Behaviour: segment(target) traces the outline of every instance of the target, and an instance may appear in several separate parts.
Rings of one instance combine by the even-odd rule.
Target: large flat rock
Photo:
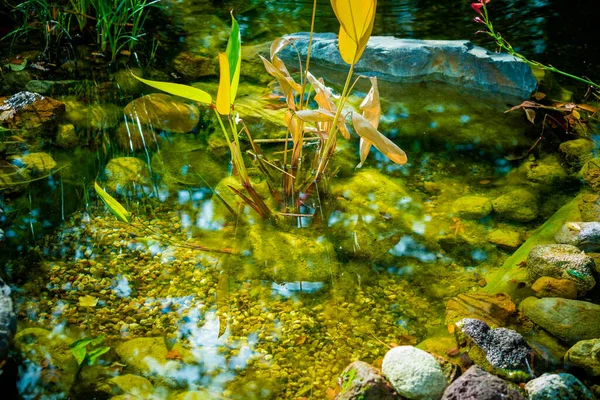
[[[536,90],[537,82],[528,65],[514,57],[507,54],[490,52],[465,40],[428,40],[400,39],[393,37],[374,36],[370,38],[367,48],[354,70],[358,73],[371,76],[377,76],[381,79],[394,82],[439,81],[489,93],[513,96],[526,99]],[[314,34],[311,55],[311,65],[330,69],[348,71],[348,65],[341,58],[337,44],[337,37],[334,33]],[[296,33],[285,37],[293,40],[303,59],[307,58],[308,42],[308,33]],[[288,67],[298,59],[294,49],[288,46],[281,54],[282,58],[289,62]]]

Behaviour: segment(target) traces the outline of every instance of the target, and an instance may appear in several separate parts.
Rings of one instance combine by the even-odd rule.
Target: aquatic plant
[[[283,94],[287,109],[283,126],[287,128],[283,161],[279,166],[270,161],[253,140],[250,132],[238,114],[234,115],[234,104],[239,80],[241,64],[241,41],[238,24],[232,14],[232,27],[226,52],[219,54],[220,78],[217,95],[214,103],[211,95],[201,90],[180,84],[152,81],[136,77],[142,82],[169,93],[208,105],[213,110],[230,150],[234,171],[238,176],[244,192],[234,187],[229,188],[264,219],[270,218],[273,213],[256,191],[248,175],[240,144],[240,134],[244,133],[250,143],[255,164],[268,180],[271,191],[283,210],[279,215],[298,217],[302,201],[314,191],[319,192],[316,186],[322,179],[335,152],[338,131],[348,140],[351,134],[346,126],[346,120],[350,114],[354,129],[361,139],[361,167],[364,162],[371,146],[375,146],[393,162],[403,165],[407,160],[406,153],[377,130],[381,112],[376,78],[371,79],[372,88],[360,107],[361,113],[345,110],[345,106],[352,90],[361,77],[352,83],[354,68],[365,50],[373,28],[377,0],[332,0],[331,4],[340,23],[339,49],[343,59],[350,67],[341,96],[337,102],[332,90],[309,72],[310,54],[316,9],[316,1],[314,2],[308,53],[304,69],[300,60],[300,84],[296,81],[278,55],[285,47],[294,46],[292,39],[280,38],[271,43],[269,60],[261,56],[266,71],[276,79]],[[303,162],[303,148],[305,144],[305,133],[310,133],[317,139],[319,146],[313,162]],[[276,183],[272,173],[281,174],[282,193],[275,193]],[[315,111],[308,108],[312,92],[318,107]],[[288,158],[288,142],[292,144],[291,154]],[[228,130],[222,116],[227,116]],[[292,208],[293,212],[287,212],[288,207]],[[307,127],[309,122],[315,127]]]
[[[596,89],[600,89],[600,85],[586,78],[576,76],[558,69],[551,65],[546,65],[539,62],[530,60],[521,54],[514,50],[513,46],[502,36],[500,32],[496,32],[489,16],[487,5],[492,0],[479,0],[471,4],[471,7],[477,12],[478,16],[474,17],[474,21],[485,26],[485,30],[478,31],[477,33],[484,33],[490,36],[495,42],[499,49],[504,51],[530,65],[531,67],[560,74],[591,86]]]

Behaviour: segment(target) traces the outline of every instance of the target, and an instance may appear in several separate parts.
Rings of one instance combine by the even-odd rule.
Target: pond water
[[[227,146],[210,109],[170,97],[163,97],[131,77],[131,72],[156,80],[178,79],[216,94],[215,72],[199,76],[185,67],[198,59],[178,57],[180,53],[204,54],[225,48],[229,8],[237,9],[244,44],[262,44],[282,34],[310,29],[311,1],[191,1],[170,3],[160,14],[166,19],[156,60],[132,57],[111,64],[95,55],[92,46],[74,43],[73,49],[82,59],[61,60],[48,71],[28,67],[28,78],[15,71],[5,73],[1,95],[11,96],[25,87],[61,102],[49,127],[0,130],[0,276],[11,288],[18,324],[13,348],[0,377],[12,399],[111,399],[333,399],[344,384],[338,377],[347,365],[359,359],[379,367],[391,346],[412,345],[461,363],[454,336],[449,331],[448,301],[464,293],[509,291],[516,300],[532,293],[519,276],[508,284],[493,281],[507,259],[562,207],[586,189],[575,169],[579,160],[566,160],[560,144],[578,136],[552,132],[540,140],[541,124],[532,125],[521,110],[505,114],[518,100],[441,83],[380,83],[382,117],[378,128],[408,154],[408,164],[398,166],[373,147],[365,165],[359,169],[358,136],[338,140],[338,153],[329,169],[335,173],[304,194],[297,210],[283,207],[271,195],[284,178],[277,168],[285,154],[282,97],[266,95],[274,88],[268,75],[251,70],[241,82],[236,108],[271,164],[254,163],[256,150],[241,136],[249,176],[275,216],[267,223],[228,188],[241,188],[232,168]],[[498,25],[515,36],[525,54],[546,61],[568,53],[573,72],[591,75],[598,55],[585,49],[595,41],[577,29],[568,32],[581,40],[564,40],[564,30],[574,28],[563,18],[562,1],[509,1],[497,7]],[[474,39],[469,5],[408,0],[379,2],[374,34],[426,39]],[[77,366],[75,340],[103,336],[104,342],[83,343],[90,350],[111,347],[91,365]],[[96,181],[132,214],[130,224],[115,218],[93,188]],[[319,4],[317,31],[337,31],[339,25],[328,4]],[[360,83],[348,103],[357,108],[370,87]],[[310,166],[318,141],[305,143],[305,164]],[[581,135],[593,154],[595,125]],[[329,75],[324,77],[339,94],[342,82]],[[38,49],[19,42],[11,54]],[[139,99],[152,93],[151,114]],[[273,180],[266,178],[259,167],[266,168]]]

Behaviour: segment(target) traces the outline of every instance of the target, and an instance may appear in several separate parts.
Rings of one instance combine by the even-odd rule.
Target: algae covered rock
[[[31,153],[18,157],[13,158],[13,162],[18,163],[22,165],[28,169],[32,174],[37,175],[42,175],[49,174],[57,165],[56,161],[47,153],[43,152],[39,152],[35,153]]]
[[[124,110],[125,115],[131,120],[143,125],[148,125],[157,130],[163,130],[175,133],[186,133],[195,128],[199,121],[199,109],[193,104],[187,103],[174,96],[161,93],[153,93],[141,97],[134,100],[127,105]]]
[[[563,340],[568,343],[573,344],[581,340],[600,338],[600,324],[597,323],[600,318],[600,306],[589,302],[558,298],[544,298],[538,299],[534,297],[528,297],[520,303],[519,310],[527,317],[536,324],[558,338]]]
[[[522,238],[520,233],[509,229],[494,229],[489,232],[487,236],[487,240],[491,243],[499,247],[509,250],[514,250],[518,248],[523,242]]]
[[[116,144],[121,150],[134,152],[145,148],[150,149],[156,148],[158,144],[158,138],[154,131],[149,127],[144,125],[140,125],[126,121],[121,123],[116,130],[115,133]]]
[[[0,193],[5,194],[13,194],[18,193],[25,189],[29,184],[31,177],[27,169],[25,168],[20,168],[10,163],[0,159]]]
[[[571,140],[561,143],[559,147],[559,152],[567,168],[572,172],[579,172],[585,163],[594,157],[595,143],[591,140],[582,138],[580,139]]]
[[[133,396],[133,398],[148,399],[152,397],[154,390],[152,383],[145,378],[137,375],[129,374],[115,376],[108,381],[108,382],[118,388],[118,393]]]
[[[356,361],[351,364],[341,373],[340,377],[342,384],[341,390],[334,400],[355,400],[361,398],[379,400],[390,400],[397,399],[397,395],[392,387],[379,370],[372,366],[362,361]]]
[[[577,299],[577,286],[575,282],[569,279],[560,279],[549,277],[541,277],[533,283],[532,288],[536,295],[536,297],[559,297],[569,299]]]
[[[118,157],[110,160],[105,169],[106,179],[107,177],[106,184],[109,189],[113,191],[121,191],[131,184],[135,184],[144,186],[150,184],[150,173],[147,164],[140,159],[133,157]]]
[[[107,103],[87,105],[78,101],[71,100],[65,101],[66,109],[66,117],[72,124],[78,128],[82,128],[94,130],[99,129],[107,129],[116,128],[123,119],[123,109],[115,104]]]
[[[551,154],[539,160],[524,163],[522,167],[526,170],[526,175],[528,180],[533,183],[539,185],[541,189],[550,189],[560,187],[562,191],[567,187],[579,184],[579,180],[569,175],[561,165],[557,155]]]
[[[181,357],[181,361],[166,358],[168,351],[163,337],[145,337],[134,339],[124,342],[117,346],[116,352],[123,362],[138,371],[144,376],[149,377],[158,375],[166,379],[171,378],[176,375],[177,371],[185,365],[184,363],[191,364],[197,362],[191,352],[177,343],[172,349],[178,353]]]
[[[581,170],[581,174],[586,183],[596,192],[600,192],[600,158],[594,158],[587,161],[584,165]]]
[[[173,66],[178,73],[187,80],[194,80],[207,76],[216,75],[216,70],[215,66],[216,64],[215,59],[186,51],[185,51],[178,54],[173,61]]]
[[[537,198],[530,192],[524,189],[517,189],[499,197],[493,201],[493,210],[501,216],[501,217],[519,222],[529,222],[535,220],[538,216]]]
[[[588,388],[584,384],[571,374],[566,373],[550,374],[546,373],[541,376],[528,382],[525,386],[525,388],[530,400],[594,400],[595,398]]]
[[[593,272],[595,268],[594,260],[576,247],[571,245],[555,244],[535,246],[530,252],[527,259],[526,269],[529,282],[534,282],[541,277],[550,277],[560,279],[568,279],[573,281],[577,286],[578,292],[578,296],[582,296],[588,291],[595,286],[595,280],[593,276]]]
[[[581,368],[590,376],[600,376],[600,339],[592,339],[588,340],[582,340],[578,342],[567,351],[564,359],[566,365]]]
[[[581,196],[579,203],[579,209],[582,221],[590,221],[588,222],[596,221],[600,221],[600,196],[596,194],[585,194]]]
[[[74,147],[78,144],[79,140],[76,130],[75,125],[68,123],[59,125],[58,130],[56,137],[55,143],[58,147],[65,148],[70,148]]]
[[[468,369],[465,373],[450,385],[445,391],[442,400],[463,400],[467,399],[488,400],[495,400],[499,399],[508,400],[525,400],[525,398],[521,395],[517,389],[511,386],[503,380],[487,372],[478,366],[474,365]]]
[[[492,210],[492,204],[491,200],[485,197],[477,196],[462,196],[453,203],[452,208],[453,212],[457,214],[460,218],[469,219],[479,219],[484,218],[491,214]]]
[[[562,244],[567,244],[575,246],[582,250],[592,252],[600,251],[600,222],[568,222],[561,227],[554,237],[556,242]]]
[[[382,363],[382,370],[385,376],[400,395],[408,399],[420,400],[439,399],[442,395],[446,386],[446,378],[441,368],[433,356],[426,352],[411,346],[398,346],[388,351],[385,356]]]
[[[73,356],[69,345],[74,341],[61,334],[56,334],[44,329],[36,328],[29,328],[18,331],[14,338],[14,345],[25,361],[24,365],[29,366],[26,368],[40,368],[40,365],[47,365],[41,372],[40,384],[42,385],[44,395],[50,398],[51,394],[55,396],[65,396],[69,391],[75,380],[78,368],[77,362]],[[21,394],[24,396],[28,395],[30,389],[34,389],[36,394],[40,395],[38,387],[26,386]]]

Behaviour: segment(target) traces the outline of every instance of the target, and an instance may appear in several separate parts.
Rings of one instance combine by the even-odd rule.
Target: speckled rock
[[[61,121],[65,114],[65,104],[57,100],[34,93],[30,92],[20,92],[8,98],[0,98],[0,126],[8,127],[20,130],[25,138],[34,138],[41,137],[54,138],[56,134],[56,128]]]
[[[594,158],[587,161],[582,168],[581,171],[582,176],[586,183],[596,192],[600,192],[600,158]]]
[[[589,302],[575,300],[556,298],[546,298],[538,299],[534,297],[528,297],[520,303],[519,308],[522,313],[536,324],[552,334],[568,343],[573,344],[581,340],[600,338],[600,306]]]
[[[514,388],[501,379],[486,372],[478,366],[474,365],[468,369],[465,373],[450,385],[445,391],[442,400],[524,400],[526,399]]]
[[[150,176],[149,169],[146,163],[140,159],[133,157],[118,157],[110,160],[106,167],[105,172],[107,178],[106,185],[111,191],[120,191],[132,183],[140,185],[150,185]]]
[[[14,313],[10,287],[7,285],[0,278],[0,363],[7,355],[11,341],[16,329],[16,314]],[[2,239],[3,233],[0,228],[0,242]],[[2,212],[0,208],[0,213]]]
[[[579,172],[585,163],[594,156],[595,143],[591,140],[582,138],[582,139],[569,140],[560,144],[559,149],[559,153],[569,171],[574,172]]]
[[[569,349],[565,355],[564,360],[566,365],[582,368],[588,375],[595,376],[600,376],[600,339],[593,339],[589,340],[582,340],[578,342]]]
[[[568,222],[561,227],[554,237],[556,242],[562,244],[569,244],[575,246],[584,251],[595,252],[600,251],[600,222]]]
[[[535,220],[538,214],[537,198],[531,193],[524,189],[517,189],[499,197],[493,201],[493,207],[494,211],[504,218],[519,222],[529,222]]]
[[[468,219],[479,219],[484,218],[491,214],[492,210],[492,205],[491,200],[485,197],[477,196],[466,196],[458,198],[453,204],[452,207],[453,212],[461,218]]]
[[[125,115],[132,121],[136,121],[142,125],[148,125],[157,130],[163,130],[175,133],[186,133],[195,128],[199,121],[199,109],[193,104],[189,104],[181,100],[177,97],[161,93],[153,93],[134,100],[127,105],[124,110]]]
[[[520,334],[512,330],[504,328],[491,329],[486,323],[480,320],[469,318],[465,318],[455,325],[464,333],[478,346],[486,352],[486,358],[491,365],[496,368],[521,370],[525,370],[527,359],[531,356],[532,351]]]
[[[534,282],[532,289],[535,293],[536,297],[542,298],[543,297],[557,297],[569,299],[577,299],[577,286],[575,282],[569,279],[560,279],[549,277],[541,277]]]
[[[526,266],[527,270],[527,278],[531,283],[535,282],[538,278],[545,276],[560,279],[569,279],[576,283],[578,292],[578,296],[582,296],[588,291],[595,286],[595,280],[593,276],[595,265],[594,260],[574,246],[561,244],[536,245],[529,253]]]
[[[342,384],[342,388],[340,392],[335,398],[337,400],[354,400],[359,399],[361,395],[364,399],[382,400],[392,400],[398,398],[391,384],[385,379],[380,371],[374,367],[362,361],[355,361],[346,368],[340,376]]]
[[[595,398],[587,387],[573,375],[566,373],[552,374],[546,373],[541,376],[528,382],[525,386],[526,391],[530,400],[595,400]]]
[[[514,250],[518,248],[523,242],[522,238],[520,233],[509,229],[494,229],[489,232],[487,236],[487,240],[491,243],[501,248],[509,250]]]
[[[388,351],[383,359],[382,370],[385,376],[391,383],[395,390],[402,396],[411,400],[434,400],[439,399],[442,395],[446,386],[446,378],[441,368],[433,356],[426,352],[411,346],[398,346]]]

